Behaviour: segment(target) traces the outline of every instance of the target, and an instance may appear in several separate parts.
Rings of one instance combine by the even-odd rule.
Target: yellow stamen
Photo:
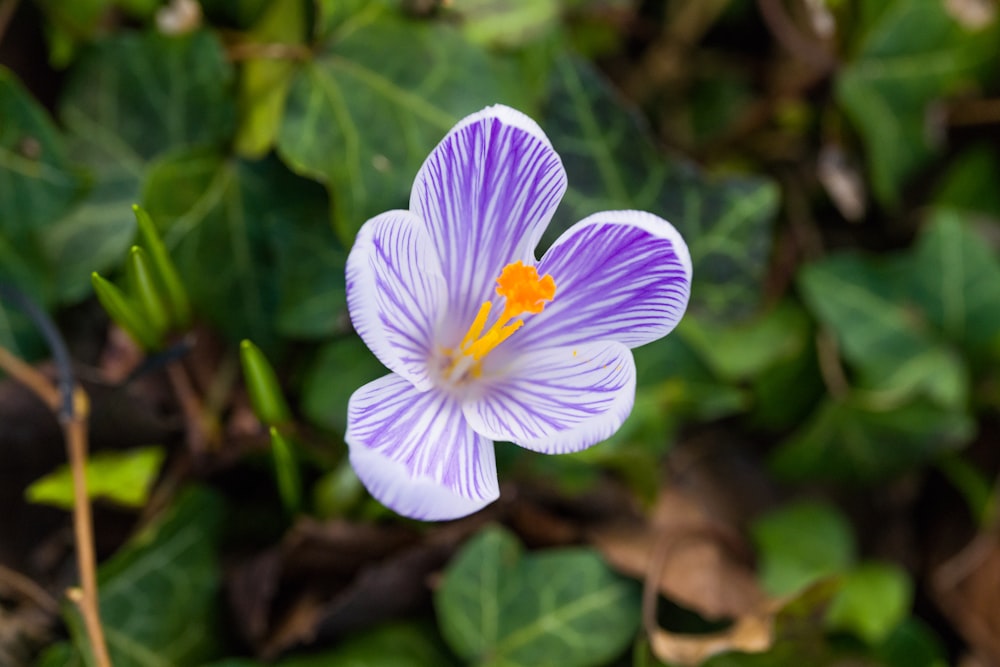
[[[525,324],[521,319],[510,321],[525,313],[536,314],[542,312],[546,303],[554,298],[556,287],[553,277],[547,274],[539,278],[536,267],[526,266],[519,261],[504,267],[497,281],[496,293],[505,299],[504,309],[496,322],[487,330],[483,332],[493,305],[491,301],[485,301],[481,306],[471,326],[459,345],[458,350],[464,355],[478,362]]]
[[[472,325],[459,345],[460,350],[464,349],[481,335],[489,315],[492,303],[487,301],[482,304]]]

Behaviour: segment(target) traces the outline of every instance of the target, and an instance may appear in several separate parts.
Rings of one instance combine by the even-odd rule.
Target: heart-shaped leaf
[[[468,543],[449,565],[435,599],[441,631],[453,650],[470,664],[505,666],[559,665],[563,667],[582,667],[607,664],[624,650],[633,637],[639,622],[639,592],[636,584],[613,573],[594,551],[586,549],[564,549],[526,555],[514,536],[497,526],[482,531]]]

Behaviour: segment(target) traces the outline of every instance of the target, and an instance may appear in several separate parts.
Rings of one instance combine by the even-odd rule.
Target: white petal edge
[[[671,333],[686,311],[690,294],[692,269],[690,253],[684,239],[671,223],[651,213],[632,210],[596,212],[569,228],[554,242],[539,262],[538,272],[553,274],[557,288],[555,297],[542,313],[526,320],[525,328],[510,340],[509,350],[518,352],[606,340],[618,340],[632,349]],[[615,278],[623,269],[628,258],[601,244],[600,237],[587,236],[598,227],[637,230],[650,238],[643,245],[643,252],[651,253],[654,241],[666,241],[662,249],[671,259],[657,266],[662,282],[642,284],[644,275],[636,274]],[[569,254],[560,251],[570,242],[578,245]],[[593,286],[603,281],[611,289],[603,290]],[[635,320],[635,329],[629,331],[628,320]],[[627,242],[636,246],[637,240]]]
[[[347,297],[349,313],[356,331],[379,360],[389,369],[403,376],[420,390],[429,390],[433,385],[428,365],[437,323],[445,298],[445,287],[439,264],[421,220],[409,211],[396,210],[383,213],[367,221],[359,231],[346,264]],[[387,242],[394,246],[388,250],[382,247]]]
[[[499,489],[493,443],[472,430],[465,421],[459,405],[453,398],[437,391],[419,392],[404,379],[396,375],[387,375],[360,388],[351,397],[348,408],[348,427],[344,438],[350,449],[350,461],[357,475],[372,496],[387,507],[406,517],[427,521],[444,521],[470,515],[499,498]]]
[[[629,416],[635,401],[636,373],[634,358],[627,346],[613,341],[542,350],[523,354],[501,375],[483,380],[475,395],[463,404],[465,419],[475,431],[492,440],[508,441],[530,450],[547,454],[559,454],[579,451],[605,440],[616,432]]]
[[[474,318],[483,301],[495,298],[495,281],[505,265],[517,261],[535,264],[534,251],[565,193],[567,180],[562,161],[537,123],[519,111],[502,105],[494,105],[463,118],[442,139],[425,160],[415,177],[410,196],[410,210],[423,219],[438,255],[447,284],[449,319],[445,322],[442,343],[448,346],[458,341]]]
[[[522,130],[536,137],[551,148],[551,143],[547,136],[537,122],[519,110],[500,104],[495,104],[467,116],[461,120],[450,130],[449,134],[456,132],[485,118],[496,118],[506,124]]]

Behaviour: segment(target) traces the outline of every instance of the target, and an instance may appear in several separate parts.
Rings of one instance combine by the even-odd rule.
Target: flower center
[[[472,324],[460,343],[447,373],[453,380],[463,376],[469,368],[481,361],[485,356],[508,338],[524,324],[523,319],[514,319],[526,313],[535,314],[542,312],[546,303],[554,298],[556,286],[552,275],[539,276],[535,267],[524,265],[520,260],[504,267],[497,281],[496,293],[505,298],[505,306],[499,317],[488,330],[484,330],[493,306],[492,301],[487,300],[481,306]]]

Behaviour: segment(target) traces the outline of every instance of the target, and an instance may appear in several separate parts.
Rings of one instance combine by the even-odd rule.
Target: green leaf
[[[765,589],[773,595],[786,595],[796,593],[822,578],[841,573],[852,565],[855,558],[856,548],[850,525],[840,512],[831,506],[814,502],[800,502],[769,513],[757,519],[750,530],[758,553],[760,578]]]
[[[291,514],[295,514],[301,509],[302,499],[302,484],[298,466],[298,462],[291,442],[283,436],[277,428],[273,426],[270,429],[272,448],[272,457],[279,493],[286,510]]]
[[[157,335],[161,336],[166,333],[171,324],[171,318],[165,302],[160,292],[160,288],[154,275],[148,255],[138,246],[132,246],[126,265],[128,280],[145,317]]]
[[[926,266],[915,267],[907,257],[880,264],[853,254],[844,254],[805,266],[799,278],[799,287],[808,306],[837,337],[842,355],[859,369],[864,386],[872,390],[870,402],[883,408],[897,407],[912,399],[923,396],[944,407],[961,408],[966,402],[968,387],[968,372],[963,361],[952,350],[938,342],[932,322],[914,297],[908,295],[914,282],[925,282]]]
[[[71,156],[89,171],[94,185],[82,202],[45,234],[45,248],[57,268],[56,285],[60,298],[77,301],[89,294],[88,274],[117,265],[133,240],[136,228],[129,208],[137,201],[148,160],[175,146],[224,142],[233,127],[234,107],[231,93],[232,71],[216,38],[203,32],[175,39],[161,35],[123,32],[86,50],[70,73],[59,103],[59,116],[71,139]],[[182,310],[174,313],[181,328],[187,323]],[[144,250],[154,251],[143,241]]]
[[[163,286],[173,319],[178,329],[185,329],[189,326],[191,317],[190,304],[187,294],[176,267],[171,259],[154,223],[147,212],[136,204],[132,206],[138,226],[140,242],[148,253],[159,283]]]
[[[788,480],[819,479],[847,482],[873,482],[892,477],[967,443],[975,431],[975,422],[966,414],[942,408],[925,400],[917,400],[893,409],[873,408],[856,396],[843,401],[827,400],[803,427],[772,453],[771,465],[776,474]]]
[[[95,272],[91,276],[93,288],[99,301],[112,320],[121,327],[141,346],[147,350],[154,350],[159,348],[162,342],[162,336],[146,320],[142,311],[142,307],[124,294],[119,288]]]
[[[60,116],[67,129],[83,144],[79,150],[88,154],[91,161],[124,163],[136,166],[168,150],[191,145],[218,145],[230,137],[234,128],[235,110],[232,93],[233,71],[218,40],[212,33],[202,31],[181,37],[169,37],[154,33],[118,33],[115,37],[99,42],[83,56],[72,70],[60,103]]]
[[[332,341],[324,346],[310,366],[303,384],[302,395],[302,411],[311,422],[340,434],[345,433],[347,422],[347,407],[350,396],[363,385],[385,375],[389,372],[369,350],[362,340],[356,336],[349,336]]]
[[[685,238],[691,252],[693,267],[692,307],[717,317],[741,316],[753,311],[759,302],[772,240],[772,226],[778,203],[778,191],[773,183],[758,177],[711,179],[679,161],[667,159],[657,151],[654,139],[632,109],[625,106],[591,65],[579,60],[564,58],[557,61],[542,125],[565,163],[569,181],[568,191],[544,240],[549,242],[570,225],[594,212],[630,208],[650,211],[671,221]]]
[[[837,99],[866,143],[869,169],[875,194],[882,203],[892,206],[898,203],[902,184],[934,156],[937,150],[927,132],[927,117],[932,104],[991,76],[998,53],[998,20],[984,30],[971,31],[958,24],[948,13],[940,0],[894,0],[884,3],[853,60],[840,70],[836,83]]]
[[[164,243],[171,249],[192,301],[205,316],[233,339],[251,338],[265,350],[272,348],[277,340],[275,317],[298,262],[313,266],[331,254],[317,241],[308,255],[296,236],[321,239],[317,231],[326,228],[327,199],[321,187],[293,175],[274,159],[253,163],[229,159],[210,151],[190,151],[170,155],[152,165],[142,198],[152,218],[163,226]],[[323,267],[336,277],[333,290],[343,283],[343,264]],[[331,300],[331,309],[344,301],[342,294]],[[326,235],[327,246],[339,247],[331,234]],[[317,293],[327,293],[328,285],[317,285]],[[299,292],[294,298],[309,299],[312,294]]]
[[[991,145],[980,145],[960,153],[944,175],[933,198],[934,208],[952,209],[968,213],[986,215],[1000,220],[1000,188],[995,187],[1000,175],[1000,156]]]
[[[57,220],[66,215],[85,188],[84,175],[73,167],[65,141],[42,107],[34,100],[10,71],[0,66],[0,206],[0,281],[14,285],[44,307],[52,304],[65,273],[61,264],[52,262],[51,254],[46,247],[46,235]],[[30,321],[17,311],[0,301],[0,343],[29,357],[41,349],[39,337]],[[85,289],[89,284],[88,272],[82,275]]]
[[[822,323],[835,333],[844,356],[853,363],[870,370],[872,375],[891,373],[906,362],[931,350],[933,346],[929,327],[919,311],[900,299],[892,284],[901,280],[897,272],[854,254],[843,254],[806,265],[799,277],[799,286],[806,303]]]
[[[517,48],[551,33],[558,28],[561,6],[560,0],[509,0],[500,4],[492,0],[460,0],[450,4],[449,10],[459,17],[463,31],[472,42],[490,47]]]
[[[87,461],[85,471],[88,497],[92,499],[104,499],[125,507],[139,508],[144,506],[165,456],[164,450],[160,447],[144,447],[126,451],[105,451],[92,454]],[[51,473],[32,483],[25,491],[26,498],[31,502],[50,505],[70,510],[74,505],[72,472],[66,464]]]
[[[930,322],[949,339],[973,351],[1000,350],[1000,268],[1000,262],[983,237],[974,230],[966,217],[954,210],[936,209],[931,214],[927,224],[910,258],[910,278],[907,285]]]
[[[801,356],[811,344],[811,328],[808,318],[804,312],[788,303],[783,304],[761,315],[733,326],[722,325],[693,316],[687,316],[682,321],[676,334],[684,338],[697,352],[719,377],[731,382],[752,379],[779,362]]]
[[[482,531],[468,542],[449,565],[434,599],[442,634],[453,650],[470,664],[506,666],[555,664],[570,667],[608,664],[629,645],[638,626],[639,616],[639,591],[635,584],[614,574],[593,551],[582,549],[564,549],[525,555],[515,537],[500,527],[490,527]]]
[[[375,22],[376,11],[364,11],[338,28],[313,60],[299,68],[292,85],[277,143],[281,156],[295,171],[326,183],[333,195],[335,228],[341,241],[348,246],[365,220],[387,209],[405,207],[413,179],[429,152],[459,119],[488,105],[503,101],[526,107],[512,70],[463,38],[453,27],[436,23],[409,21],[387,16]]]
[[[73,169],[64,141],[42,107],[31,97],[12,73],[4,67],[0,67],[0,116],[3,120],[0,130],[0,234],[15,241],[29,238],[41,228],[53,222],[66,213],[83,190],[81,175]]]
[[[244,158],[259,158],[266,154],[274,144],[282,118],[291,80],[298,65],[290,58],[250,57],[242,66],[238,100],[240,116],[235,142],[235,151]],[[264,45],[283,44],[303,47],[306,36],[306,2],[302,0],[274,0],[248,35],[253,43]]]
[[[204,490],[194,489],[183,493],[165,515],[147,527],[99,569],[100,611],[113,664],[117,667],[173,667],[177,665],[196,665],[217,657],[222,628],[217,627],[220,597],[220,575],[216,551],[222,516],[222,503],[218,497]],[[76,607],[67,605],[66,612],[73,639],[91,667],[83,625]]]
[[[291,413],[284,398],[280,383],[272,366],[258,347],[248,340],[242,340],[240,347],[240,356],[245,381],[255,415],[267,426],[276,426],[286,424],[291,420]]]
[[[897,626],[877,649],[877,655],[886,667],[947,667],[949,663],[946,652],[941,641],[930,628],[916,618],[908,618]]]
[[[898,566],[880,563],[864,563],[847,573],[842,579],[842,586],[831,602],[825,618],[826,626],[832,629],[852,632],[871,645],[882,643],[909,613],[913,595],[913,585],[907,573]]]
[[[135,226],[127,210],[138,196],[138,175],[126,165],[108,163],[92,170],[93,184],[83,199],[67,214],[44,230],[42,244],[52,266],[56,268],[54,274],[56,299],[62,302],[78,302],[91,294],[90,274],[94,271],[107,271],[120,266],[124,255],[134,238]]]

